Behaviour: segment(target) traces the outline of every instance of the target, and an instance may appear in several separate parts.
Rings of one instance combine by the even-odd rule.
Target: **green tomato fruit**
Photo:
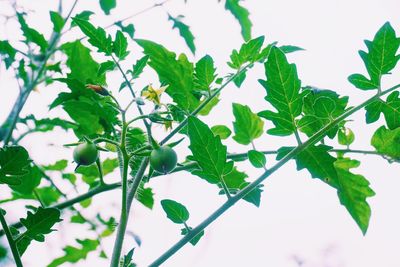
[[[78,145],[75,149],[73,153],[73,157],[75,162],[79,165],[81,165],[85,166],[93,164],[98,158],[99,154],[95,144],[87,143],[85,141],[85,143]]]
[[[152,151],[150,157],[150,164],[153,169],[159,172],[164,174],[168,173],[174,169],[177,163],[177,155],[175,151],[171,148],[167,146],[162,146]]]

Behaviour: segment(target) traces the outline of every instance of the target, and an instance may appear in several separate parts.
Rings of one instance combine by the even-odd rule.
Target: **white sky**
[[[206,230],[206,234],[196,247],[186,246],[164,265],[169,267],[254,266],[295,267],[294,254],[304,260],[307,267],[400,267],[398,252],[400,237],[400,217],[398,206],[400,194],[399,164],[390,164],[378,157],[351,155],[363,162],[356,172],[366,175],[377,195],[369,200],[373,211],[369,230],[365,238],[344,207],[340,205],[335,191],[319,181],[311,179],[306,171],[296,172],[294,163],[290,162],[266,181],[260,209],[241,201]],[[351,106],[372,95],[356,89],[347,82],[348,74],[365,71],[357,51],[364,48],[363,39],[371,39],[383,22],[390,21],[399,35],[400,31],[399,2],[395,0],[363,0],[349,1],[343,0],[263,1],[247,0],[244,5],[250,10],[254,36],[265,35],[267,42],[277,41],[281,44],[299,45],[307,50],[289,55],[290,61],[297,63],[300,80],[305,84],[336,90],[340,94],[349,95]],[[171,31],[171,22],[166,22],[165,9],[174,15],[184,14],[196,38],[197,60],[207,53],[214,57],[220,76],[229,72],[226,62],[232,49],[239,47],[242,42],[237,22],[215,0],[189,1],[185,6],[181,0],[172,0],[169,4],[132,19],[136,29],[136,37],[154,40],[177,52],[190,53],[176,31]],[[143,244],[135,253],[135,261],[141,266],[146,266],[178,240],[180,229],[166,218],[159,204],[160,199],[172,198],[186,205],[191,213],[190,225],[195,226],[226,200],[218,195],[215,187],[187,173],[180,173],[152,180],[150,184],[156,193],[156,204],[152,212],[135,202],[129,229],[142,237]],[[223,92],[221,104],[205,120],[211,125],[224,123],[232,126],[231,102],[249,104],[253,111],[260,111],[269,107],[263,99],[265,92],[256,79],[265,78],[262,65],[249,70],[248,78],[240,90],[231,85]],[[79,226],[66,224],[56,227],[60,230],[46,237],[46,244],[34,243],[23,257],[27,267],[43,266],[53,258],[62,254],[61,246],[74,244],[74,239],[94,236]],[[32,135],[21,143],[28,148],[33,159],[39,163],[51,163],[58,159],[71,157],[71,150],[62,149],[62,144],[75,140],[72,135],[59,131],[46,135]],[[111,22],[141,10],[152,4],[151,0],[138,1],[118,0],[118,6],[107,19],[99,10],[97,2],[81,0],[77,10],[94,9],[97,15],[92,17],[96,25],[107,25]],[[22,114],[33,113],[39,117],[65,115],[61,110],[48,112],[47,106],[62,88],[58,85],[53,85],[33,93]],[[48,33],[51,29],[47,10],[57,7],[53,0],[20,1],[21,5],[35,10],[28,22],[33,26]],[[350,124],[357,137],[353,148],[371,149],[369,142],[374,130],[382,124],[382,120],[372,125],[365,125],[363,110],[353,116]],[[17,94],[17,89],[11,75],[0,69],[0,121],[4,120]],[[89,216],[100,209],[105,217],[112,215],[118,217],[119,190],[93,198],[92,207],[82,213]],[[293,143],[293,138],[281,138],[264,135],[255,142],[258,149],[269,150]],[[0,38],[15,40],[18,26],[12,22],[6,25],[0,25]],[[86,262],[80,262],[73,266],[107,266],[107,262],[98,258],[98,253],[91,253]],[[13,221],[24,215],[23,202],[17,207],[8,205],[8,220]],[[153,72],[146,68],[147,72],[137,86],[138,90],[148,83],[158,84]],[[109,76],[109,87],[116,92],[122,79],[117,73]],[[251,149],[228,140],[226,144],[231,152],[244,152]],[[141,56],[139,46],[131,44],[132,51],[125,68]],[[255,170],[247,164],[240,164],[240,169],[246,171],[252,179],[260,175],[261,170]],[[384,84],[388,86],[398,83],[400,76],[398,67],[393,76],[385,78]],[[114,237],[105,240],[104,246],[110,256]],[[181,160],[189,152],[182,144],[178,150]],[[128,236],[124,247],[126,252],[135,244]],[[81,37],[79,30],[68,34],[67,39]],[[6,2],[0,2],[0,12],[9,12]],[[116,174],[106,177],[108,181],[119,179]],[[273,157],[268,157],[269,167],[274,163]],[[166,134],[159,129],[160,138]],[[66,6],[73,1],[64,1]],[[266,122],[266,129],[272,125]],[[121,99],[129,99],[122,94]],[[88,189],[82,186],[82,192]]]

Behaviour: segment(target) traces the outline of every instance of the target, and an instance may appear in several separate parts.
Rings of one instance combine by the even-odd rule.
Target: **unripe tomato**
[[[99,154],[95,144],[85,142],[77,146],[74,151],[73,154],[74,161],[79,165],[83,165],[85,166],[93,164],[98,158]]]
[[[150,157],[150,164],[153,169],[159,172],[164,174],[168,173],[174,169],[177,163],[177,155],[175,151],[171,148],[167,146],[162,146],[152,151]]]

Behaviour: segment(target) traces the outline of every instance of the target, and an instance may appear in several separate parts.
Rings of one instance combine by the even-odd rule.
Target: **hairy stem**
[[[17,267],[23,267],[22,261],[17,248],[16,245],[6,221],[3,213],[4,211],[0,209],[0,222],[5,233],[11,250],[14,258],[15,263]]]
[[[235,204],[253,190],[259,186],[262,182],[288,162],[310,146],[322,140],[326,133],[346,118],[358,111],[382,96],[395,90],[400,87],[400,84],[380,92],[359,105],[350,109],[324,127],[312,136],[305,142],[296,147],[272,167],[264,172],[264,173],[253,182],[233,196],[201,223],[186,235],[179,241],[148,266],[151,267],[159,266],[167,260],[178,251],[193,238],[223,214]]]

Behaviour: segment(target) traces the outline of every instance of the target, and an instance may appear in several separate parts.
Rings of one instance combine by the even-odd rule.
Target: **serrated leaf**
[[[94,12],[86,10],[83,11],[75,15],[75,18],[81,19],[83,20],[87,20],[87,22],[90,18],[94,13]],[[71,21],[71,27],[74,27],[78,25],[73,21]]]
[[[100,0],[99,3],[100,1],[100,6],[103,11],[106,15],[109,15],[111,10],[115,8],[116,6],[116,0]]]
[[[136,61],[136,62],[133,66],[132,70],[129,70],[132,79],[137,79],[143,71],[146,66],[147,66],[147,61],[148,63],[149,56],[145,56]]]
[[[64,26],[65,22],[61,15],[58,13],[54,11],[50,11],[50,17],[53,24],[53,30],[59,34]]]
[[[111,55],[112,50],[113,48],[111,36],[107,34],[103,28],[93,26],[89,21],[79,18],[76,17],[72,18],[73,21],[81,30],[88,38],[88,42],[95,47],[98,48],[98,52],[104,52],[106,56],[107,55]]]
[[[188,132],[190,140],[190,149],[194,158],[199,165],[199,169],[192,172],[193,174],[197,175],[211,183],[216,184],[221,182],[222,175],[224,174],[224,170],[226,163],[226,156],[227,150],[226,146],[222,145],[220,137],[213,134],[206,124],[194,117],[189,117],[188,122]]]
[[[189,26],[182,22],[182,20],[183,16],[173,17],[170,15],[168,15],[168,20],[172,21],[173,23],[173,29],[177,28],[179,30],[180,36],[184,39],[186,44],[189,48],[193,54],[195,54],[196,48],[194,42],[194,40],[195,38],[190,30]]]
[[[387,125],[389,129],[393,130],[400,127],[400,100],[398,91],[394,91],[387,97],[386,101],[379,99],[366,106],[366,122],[371,123],[377,121],[382,113],[383,113]]]
[[[227,126],[223,125],[216,125],[212,127],[211,126],[211,130],[215,136],[219,136],[222,140],[227,139],[232,133],[232,132]]]
[[[295,64],[289,64],[284,53],[278,48],[272,47],[265,65],[265,72],[267,79],[266,81],[259,80],[266,90],[267,94],[265,98],[278,112],[274,112],[269,110],[261,111],[258,115],[272,121],[275,126],[275,128],[268,130],[267,133],[274,135],[285,136],[290,135],[297,130],[296,119],[301,113],[302,109],[302,101],[304,93],[300,94],[301,83],[297,75],[297,70]]]
[[[119,27],[123,33],[124,32],[127,33],[132,39],[134,38],[135,28],[133,24],[129,24],[125,26],[123,25],[121,21],[117,21],[119,22],[115,22],[115,25]]]
[[[113,53],[121,60],[125,58],[129,53],[129,51],[127,51],[128,43],[127,44],[127,39],[121,31],[117,31],[116,35],[115,40],[113,43]]]
[[[260,59],[260,51],[264,42],[264,36],[261,36],[250,40],[242,45],[239,51],[235,50],[233,50],[230,56],[231,62],[228,62],[228,65],[232,68],[238,70],[246,63],[253,63]]]
[[[339,144],[347,146],[351,145],[354,141],[355,140],[355,136],[352,130],[348,128],[344,127],[343,127],[339,129],[338,134],[338,140]]]
[[[107,61],[102,63],[101,63],[97,73],[98,76],[102,76],[104,74],[109,71],[111,71],[115,69],[116,65],[113,61]]]
[[[336,159],[328,153],[331,149],[331,147],[325,145],[309,146],[309,147],[305,149],[294,158],[297,166],[297,170],[307,169],[313,178],[317,178],[330,185],[335,188],[338,188],[338,179],[336,170],[334,166]],[[293,149],[293,147],[283,147],[278,150],[277,159],[281,159],[285,155]]]
[[[68,74],[68,78],[72,79],[76,79],[85,84],[96,84],[105,85],[105,77],[104,73],[99,75],[98,71],[99,71],[100,66],[92,57],[88,48],[83,45],[80,41],[73,41],[75,42],[66,43],[61,46],[61,48],[68,57],[67,62],[66,60],[67,65],[70,69],[70,73]]]
[[[189,62],[186,56],[182,53],[177,59],[175,53],[169,51],[162,46],[153,42],[145,40],[136,40],[139,45],[144,49],[144,53],[150,57],[149,66],[153,68],[157,73],[161,82],[169,85],[165,92],[171,96],[175,103],[181,108],[190,112],[197,108],[200,102],[199,98],[194,94],[193,71],[193,64]]]
[[[46,267],[55,267],[60,266],[67,262],[71,263],[75,263],[81,260],[82,260],[86,259],[89,253],[93,251],[96,251],[99,245],[100,244],[98,240],[85,239],[83,240],[78,239],[76,240],[79,245],[79,247],[67,246],[63,249],[65,254],[64,256],[55,259]]]
[[[365,236],[365,234],[369,225],[369,221],[371,213],[371,209],[369,205],[366,201],[367,198],[375,195],[374,191],[370,188],[368,180],[365,179],[364,176],[350,172],[350,169],[358,167],[361,162],[347,158],[339,158],[334,164],[338,177],[338,194],[341,204],[344,205],[358,225]]]
[[[247,145],[251,143],[254,140],[262,135],[264,131],[263,126],[264,128],[264,122],[257,115],[252,112],[250,108],[246,105],[242,105],[237,103],[233,103],[232,108],[233,106],[233,112],[235,119],[233,123],[235,135],[233,137],[234,140],[240,144]]]
[[[22,176],[29,172],[29,166],[31,162],[29,155],[25,148],[21,146],[5,146],[4,148],[0,148],[0,183],[5,183],[9,185],[17,185],[21,184]]]
[[[55,230],[51,229],[56,223],[61,221],[60,216],[60,210],[53,208],[44,208],[40,207],[33,213],[28,211],[27,217],[20,219],[21,223],[26,229],[26,231],[22,233],[19,239],[25,241],[21,242],[17,242],[17,246],[20,254],[23,254],[28,246],[33,239],[39,242],[44,242],[45,237],[43,235],[48,234]]]
[[[376,150],[378,152],[383,155],[387,156],[395,160],[399,160],[400,158],[400,128],[397,128],[393,130],[388,129],[384,126],[382,126],[376,130],[371,140],[371,144]]]
[[[297,46],[289,45],[283,45],[278,48],[286,54],[304,50],[306,50],[302,48]]]
[[[34,43],[40,47],[40,51],[43,53],[45,52],[48,46],[48,44],[46,40],[43,35],[36,30],[28,26],[25,20],[23,15],[19,13],[17,13],[17,17],[21,27],[22,32],[26,39],[25,43],[26,41],[27,43],[31,42]]]
[[[258,168],[264,168],[266,163],[266,158],[264,153],[255,150],[251,150],[247,152],[250,163],[255,167]]]
[[[348,101],[348,97],[341,97],[333,91],[329,90],[311,90],[307,92],[307,95],[303,99],[303,116],[298,122],[299,130],[303,132],[310,137],[333,120],[345,112],[347,105]],[[328,137],[333,138],[336,134],[338,130],[337,126],[327,132]]]
[[[365,40],[368,52],[362,51],[358,51],[364,63],[369,75],[369,79],[360,74],[354,74],[349,77],[349,81],[358,88],[363,90],[380,89],[381,85],[381,79],[383,75],[390,74],[390,72],[396,65],[400,57],[400,55],[396,54],[400,45],[400,38],[396,37],[396,33],[388,21],[379,30],[372,41]]]
[[[249,11],[241,5],[240,4],[240,0],[226,0],[225,5],[225,9],[231,12],[233,16],[237,19],[241,27],[241,33],[243,37],[246,41],[250,39],[251,38],[251,34],[252,24],[249,18]]]
[[[42,176],[43,178],[43,174],[42,172],[36,165],[28,167],[27,172],[26,174],[18,177],[21,181],[21,183],[17,185],[10,185],[10,188],[14,191],[20,193],[18,194],[27,195],[32,194],[33,190],[38,187],[41,181]]]
[[[207,55],[203,57],[196,63],[195,67],[194,80],[194,85],[196,89],[202,91],[209,92],[211,88],[210,87],[211,85],[214,81],[217,76],[215,73],[216,69],[214,66],[214,62],[212,58],[208,55]]]
[[[11,45],[8,40],[1,40],[0,43],[0,59],[3,59],[5,63],[6,69],[8,69],[14,61],[15,60],[15,56],[17,52]]]
[[[64,160],[59,160],[54,163],[55,164],[45,165],[41,167],[45,170],[52,171],[61,171],[65,169],[68,165],[68,160],[62,159]]]
[[[173,200],[167,199],[161,200],[161,204],[163,209],[166,213],[167,217],[173,222],[177,224],[181,224],[186,223],[186,222],[189,218],[189,213],[185,206]]]
[[[136,199],[146,207],[150,209],[152,209],[154,205],[154,194],[151,187],[144,187],[144,186],[143,182],[139,187],[135,196]]]

